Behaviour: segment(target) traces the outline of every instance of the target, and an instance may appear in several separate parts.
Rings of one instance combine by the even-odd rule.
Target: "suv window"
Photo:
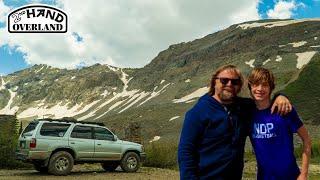
[[[92,136],[93,138],[92,133],[92,127],[86,126],[82,126],[76,125],[78,126],[75,126],[71,134],[71,137],[74,138],[92,139],[93,139]]]
[[[45,136],[62,137],[63,137],[66,131],[67,131],[71,124],[52,123],[43,123],[42,127],[40,131],[40,135]]]
[[[32,136],[33,132],[38,124],[38,122],[33,122],[29,123],[29,124],[24,130],[22,134],[24,136]]]
[[[100,140],[113,140],[114,137],[112,133],[108,130],[104,128],[94,128],[94,135],[95,139]]]

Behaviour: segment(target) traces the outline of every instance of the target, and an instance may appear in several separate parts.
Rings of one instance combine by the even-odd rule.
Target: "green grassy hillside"
[[[284,91],[290,98],[297,109],[299,114],[301,115],[304,121],[309,121],[316,125],[320,125],[320,118],[319,120],[320,114],[320,55],[316,54],[310,63],[304,68],[300,74],[298,79],[287,86]]]

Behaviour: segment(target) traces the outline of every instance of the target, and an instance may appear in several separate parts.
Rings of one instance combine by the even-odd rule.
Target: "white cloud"
[[[230,17],[232,24],[236,23],[240,23],[246,21],[257,20],[261,18],[258,12],[258,6],[259,0],[255,0],[257,1],[247,1],[239,5],[240,6],[241,6],[238,11],[235,11]]]
[[[6,20],[7,16],[6,16],[10,10],[10,8],[6,6],[5,5],[3,1],[4,0],[0,0],[0,23],[4,23]]]
[[[302,3],[296,3],[294,0],[292,1],[279,0],[274,6],[274,9],[271,9],[267,11],[267,14],[268,18],[275,19],[285,19],[292,18],[293,14],[294,16],[294,11],[298,9],[300,6],[302,7],[306,6]]]
[[[28,63],[33,64],[46,64],[57,67],[73,68],[83,62],[87,65],[98,63],[106,63],[114,66],[127,67],[142,67],[152,60],[159,52],[166,49],[169,45],[185,41],[190,41],[221,29],[232,24],[250,20],[255,20],[260,18],[257,11],[258,0],[241,0],[237,1],[229,0],[219,0],[215,1],[209,0],[198,1],[188,0],[164,0],[160,1],[140,0],[111,0],[107,1],[103,0],[87,1],[67,0],[59,0],[58,5],[67,12],[69,24],[67,34],[9,34],[5,28],[0,29],[0,45],[8,44],[12,47],[18,47],[17,50],[25,53],[25,58]],[[79,43],[72,34],[74,32],[78,33],[84,40]]]

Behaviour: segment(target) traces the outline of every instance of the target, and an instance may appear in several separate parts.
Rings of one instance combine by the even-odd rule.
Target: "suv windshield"
[[[32,136],[33,132],[35,129],[38,123],[39,122],[31,122],[24,130],[22,134],[24,136]]]

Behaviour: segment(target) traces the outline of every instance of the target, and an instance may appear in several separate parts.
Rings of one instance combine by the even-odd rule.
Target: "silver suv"
[[[74,164],[85,163],[101,163],[103,168],[107,171],[113,171],[120,165],[125,172],[134,172],[138,170],[146,155],[143,150],[143,146],[140,144],[121,140],[101,123],[84,122],[73,120],[64,120],[41,119],[37,120],[31,121],[21,134],[19,138],[19,142],[16,154],[17,159],[27,162],[33,163],[35,169],[41,172],[48,172],[55,175],[68,175],[72,169]]]

